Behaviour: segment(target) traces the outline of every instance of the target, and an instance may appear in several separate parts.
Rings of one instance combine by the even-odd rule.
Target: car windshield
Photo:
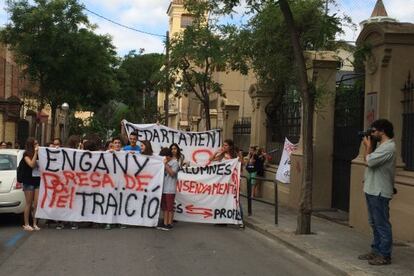
[[[16,170],[17,164],[17,157],[16,155],[4,154],[0,154],[0,171],[11,170]]]

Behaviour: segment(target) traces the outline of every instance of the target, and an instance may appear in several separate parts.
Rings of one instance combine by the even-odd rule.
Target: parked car
[[[22,159],[24,150],[12,149],[0,149],[0,213],[12,213],[19,214],[24,212],[25,204],[25,198],[22,183],[17,182],[17,167],[21,159]]]

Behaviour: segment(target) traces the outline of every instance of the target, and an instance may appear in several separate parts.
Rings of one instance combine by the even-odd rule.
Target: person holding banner
[[[171,147],[169,147],[172,153],[173,157],[174,158],[178,161],[180,168],[188,164],[185,163],[185,156],[181,153],[181,149],[180,149],[178,144],[176,143],[174,143],[169,146]]]
[[[26,202],[24,213],[24,222],[23,229],[26,231],[41,230],[37,225],[37,220],[35,216],[38,200],[39,191],[40,183],[40,176],[36,174],[37,163],[38,155],[38,142],[33,138],[28,138],[26,142],[24,155],[22,160],[18,166],[22,166],[23,184],[23,188],[25,196]],[[33,215],[33,227],[30,226],[29,219],[31,210]]]
[[[122,149],[122,142],[120,137],[116,137],[112,138],[112,149],[110,150],[111,152],[114,151],[121,151]]]
[[[141,140],[141,154],[151,156],[153,155],[153,150],[151,144],[151,142],[147,140],[143,140],[142,142]]]
[[[136,132],[131,132],[129,136],[129,142],[130,144],[124,147],[123,150],[126,151],[130,151],[132,153],[136,152],[140,153],[141,151],[141,149],[139,145],[137,145],[138,139],[138,133]]]
[[[238,158],[239,162],[242,162],[242,158],[239,155],[234,144],[233,140],[229,139],[225,139],[227,140],[224,140],[222,148],[215,153],[209,160],[212,161],[220,161],[224,159],[226,160]],[[242,222],[243,220],[243,212],[241,204],[240,199],[238,199],[239,207],[241,218]],[[238,226],[243,229],[245,228],[244,223],[243,223]],[[221,226],[225,226],[228,224],[215,224]],[[240,195],[237,196],[240,197]]]
[[[66,146],[67,148],[78,149],[80,146],[81,139],[80,136],[76,135],[70,135],[66,143]],[[76,222],[72,222],[71,221],[70,226],[72,230],[76,230],[79,229],[79,224]],[[64,228],[64,224],[60,222],[58,222],[58,224],[56,227],[56,229],[60,230]]]
[[[122,150],[122,142],[120,137],[113,137],[111,141],[112,145],[113,146],[109,149],[108,150],[109,152],[120,151]],[[111,224],[106,224],[104,229],[107,230],[111,230],[112,228]],[[126,229],[127,227],[126,225],[122,224],[119,225],[120,229]]]
[[[238,156],[237,152],[236,152],[233,140],[229,139],[225,139],[227,140],[224,140],[222,148],[220,149],[210,157],[209,161],[220,161],[224,159],[226,160],[231,159],[237,158]]]
[[[168,148],[162,148],[159,155],[164,157],[164,161],[165,167],[163,188],[161,202],[161,208],[163,212],[163,224],[156,228],[167,231],[173,228],[173,223],[174,205],[176,188],[177,176],[179,168],[178,161],[174,158],[170,149]]]

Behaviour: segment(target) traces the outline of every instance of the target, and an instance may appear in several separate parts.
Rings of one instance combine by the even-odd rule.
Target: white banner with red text
[[[39,152],[39,165],[41,176],[41,182],[36,217],[61,221],[81,222],[86,221],[100,223],[116,223],[143,226],[156,226],[158,221],[164,174],[164,165],[161,159],[127,152],[94,152],[64,148],[48,148],[40,147]]]
[[[283,151],[278,168],[277,172],[276,173],[276,180],[277,180],[283,183],[290,183],[290,175],[291,163],[290,159],[291,153],[297,149],[298,148],[298,144],[294,144],[290,142],[286,137],[285,140]]]
[[[128,135],[135,130],[138,134],[138,141],[146,140],[150,141],[155,154],[158,154],[162,147],[169,147],[172,143],[177,143],[185,157],[185,162],[188,162],[192,165],[197,165],[204,166],[209,164],[209,158],[218,150],[221,145],[221,130],[218,129],[214,130],[199,132],[189,132],[173,129],[162,125],[154,124],[134,124],[124,120],[122,122]]]
[[[174,218],[179,221],[207,223],[242,224],[242,219],[239,206],[240,174],[240,169],[241,165],[237,158],[220,162],[215,162],[207,166],[201,167],[185,167],[180,170],[178,174],[177,188],[175,200],[175,214]]]

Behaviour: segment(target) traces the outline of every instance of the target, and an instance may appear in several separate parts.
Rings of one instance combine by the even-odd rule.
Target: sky
[[[112,20],[133,28],[160,35],[164,35],[168,29],[168,17],[166,13],[170,0],[78,0],[90,10]],[[122,56],[126,54],[131,50],[137,50],[144,48],[146,53],[159,53],[164,51],[164,38],[159,36],[152,36],[137,32],[118,26],[99,17],[91,13],[86,12],[91,22],[98,25],[96,32],[100,34],[109,34],[113,39],[113,43],[117,49],[118,55]],[[337,5],[330,4],[329,9],[331,13],[345,14],[351,17],[352,21],[358,25],[363,20],[369,18],[377,0],[337,0]],[[414,0],[383,0],[385,6],[390,17],[396,18],[399,22],[409,22],[414,23]],[[357,28],[349,27],[344,28],[345,33],[337,38],[349,41],[355,41],[360,31],[359,25]],[[1,0],[0,5],[0,25],[6,24],[8,17],[4,9],[5,5],[5,0]],[[246,21],[247,17],[243,15],[243,8],[239,8],[231,21],[238,23]]]

